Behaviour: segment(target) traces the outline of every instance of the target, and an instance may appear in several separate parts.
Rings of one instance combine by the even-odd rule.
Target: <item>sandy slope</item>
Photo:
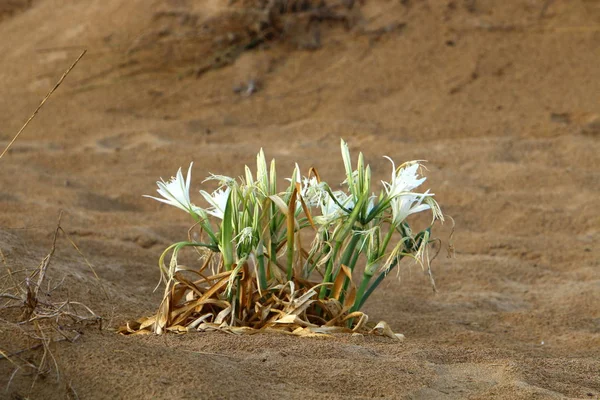
[[[222,17],[226,7],[222,1],[79,1],[39,0],[0,21],[0,148],[4,147],[49,88],[84,47],[90,51],[0,164],[0,246],[8,268],[35,267],[47,252],[59,209],[65,210],[62,225],[94,265],[111,297],[106,300],[84,262],[63,239],[50,271],[56,282],[65,277],[64,290],[105,317],[107,329],[82,328],[83,335],[73,344],[61,343],[52,348],[62,373],[58,384],[52,374],[31,387],[34,376],[25,370],[16,373],[7,392],[3,391],[14,366],[0,359],[1,398],[63,398],[76,392],[80,398],[317,398],[374,398],[452,399],[473,398],[598,398],[600,394],[600,215],[598,211],[600,190],[600,4],[590,0],[548,2],[546,10],[536,1],[367,1],[343,23],[325,22],[320,25],[320,50],[296,50],[314,39],[313,33],[290,28],[290,37],[284,44],[258,48],[235,59],[238,44],[244,40],[243,22]],[[158,279],[156,258],[167,245],[184,237],[190,223],[183,214],[141,197],[154,192],[154,181],[194,161],[195,190],[208,172],[237,175],[261,147],[287,171],[298,160],[305,169],[314,164],[330,180],[342,179],[338,148],[340,135],[368,157],[377,178],[387,177],[390,167],[383,154],[398,160],[429,159],[428,182],[446,213],[456,219],[456,259],[437,258],[434,267],[439,293],[435,296],[417,267],[407,267],[370,300],[365,309],[373,319],[384,319],[408,338],[400,344],[379,338],[302,339],[268,335],[241,337],[215,334],[157,337],[121,337],[110,331],[126,319],[153,312],[160,299],[151,292]],[[0,326],[0,350],[11,352],[28,346],[11,331]],[[252,80],[260,82],[260,90],[249,97],[234,93],[233,88]],[[440,237],[448,236],[449,225],[438,229]],[[231,30],[240,34],[223,46]]]

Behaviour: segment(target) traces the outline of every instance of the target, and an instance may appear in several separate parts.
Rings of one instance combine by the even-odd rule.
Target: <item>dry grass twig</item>
[[[5,155],[24,130],[28,125],[34,118],[45,103],[54,92],[62,83],[66,77],[77,64],[79,61],[85,54],[88,50],[84,50],[68,69],[65,72],[54,86],[43,99],[35,110],[13,138],[9,143],[4,150],[0,155],[0,159]]]

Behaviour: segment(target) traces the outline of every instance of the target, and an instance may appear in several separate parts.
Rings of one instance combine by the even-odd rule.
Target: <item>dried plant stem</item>
[[[95,269],[89,260],[85,256],[63,228],[59,226],[60,231],[64,234],[66,238],[73,247],[79,254],[82,257],[93,274],[96,280],[103,292],[107,299],[110,299],[110,296],[106,290],[100,278],[96,272]],[[61,213],[62,215],[62,210]]]
[[[22,308],[23,312],[15,322],[0,317],[0,324],[3,331],[13,332],[35,342],[31,346],[11,352],[5,348],[0,349],[0,361],[7,360],[14,365],[14,369],[8,380],[5,391],[7,392],[16,375],[26,367],[34,371],[31,388],[43,377],[54,373],[57,382],[64,379],[57,356],[53,353],[55,344],[61,342],[74,342],[82,335],[72,324],[95,322],[102,330],[101,318],[84,304],[69,298],[68,289],[66,299],[59,301],[48,296],[60,287],[64,280],[57,284],[50,284],[49,273],[57,247],[57,242],[62,232],[71,244],[84,259],[102,286],[94,269],[61,226],[62,214],[61,210],[54,232],[51,249],[33,272],[29,273],[27,269],[12,271],[6,265],[5,256],[1,255],[8,272],[0,277],[2,284],[12,284],[12,288],[2,289],[0,296],[5,304],[0,305],[0,312],[9,308]],[[70,384],[66,387],[72,398],[77,398],[77,394]],[[14,278],[16,273],[26,274],[23,280]]]
[[[48,99],[61,84],[66,77],[85,54],[88,50],[84,50],[74,62],[66,71],[61,77],[52,89],[51,89],[25,123],[0,155],[0,159],[5,155],[20,135],[37,114],[38,112]]]
[[[47,256],[43,260],[39,268],[38,280],[36,285],[33,289],[33,295],[32,299],[34,300],[35,304],[30,304],[31,308],[32,313],[37,303],[39,289],[44,281],[47,269],[50,263],[51,259],[55,252],[56,248],[56,242],[59,232],[61,228],[60,224],[62,217],[62,211],[60,211],[58,219],[57,226],[54,233],[52,245],[51,249]]]

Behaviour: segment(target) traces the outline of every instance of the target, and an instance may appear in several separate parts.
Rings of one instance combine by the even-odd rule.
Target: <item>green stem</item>
[[[357,311],[360,309],[360,305],[364,302],[362,300],[366,290],[367,290],[369,282],[373,275],[374,274],[369,274],[365,271],[364,275],[363,273],[363,278],[359,287],[354,305],[353,306],[350,311],[351,312]]]
[[[365,197],[362,197],[358,202],[341,229],[336,234],[334,238],[335,244],[334,251],[331,258],[329,259],[323,283],[332,283],[332,278],[333,264],[342,245],[348,234],[352,234],[354,224],[360,214],[361,209],[365,201]],[[321,289],[319,296],[320,299],[324,299],[328,292],[329,288],[324,285]]]
[[[355,252],[353,257],[351,261],[349,267],[352,272],[354,269],[361,252],[360,249],[359,250]]]
[[[328,260],[326,269],[323,281],[323,283],[330,283],[332,280],[332,273],[334,261],[341,246],[341,243],[336,243],[332,256]],[[321,287],[319,295],[319,299],[324,299],[329,292],[329,288],[325,285]]]
[[[215,245],[218,243],[218,240],[212,229],[210,225],[205,218],[200,218],[196,213],[192,212],[189,213],[191,214],[193,218],[202,228],[210,237],[210,238]]]
[[[384,239],[383,245],[380,248],[379,257],[383,256],[384,253],[385,255],[385,251],[391,239],[394,232],[394,230],[393,226],[390,226],[390,228]]]
[[[360,252],[360,248],[356,251],[356,246],[361,238],[360,235],[353,232],[352,238],[345,251],[341,261],[341,265],[345,265],[352,270],[353,266],[349,265],[352,264],[352,260],[354,260],[354,264]],[[349,284],[350,280],[348,277],[344,277],[344,281],[340,295],[339,301],[343,304],[345,293]]]
[[[288,240],[287,246],[287,279],[288,281],[292,280],[293,276],[293,272],[294,250],[294,244],[293,233],[292,235],[292,240]]]
[[[326,190],[330,197],[342,211],[343,210],[345,213],[350,214],[351,212],[352,211],[343,206],[339,201],[334,195],[330,187],[328,186],[326,186],[325,190]]]
[[[273,278],[272,269],[276,268],[277,260],[277,250],[278,244],[275,240],[274,241],[275,237],[271,237],[271,243],[269,255],[269,262],[268,277]]]
[[[397,264],[401,260],[402,256],[398,256],[394,261],[386,270],[380,274],[372,284],[365,292],[358,303],[358,306],[355,311],[360,310],[366,301],[372,293]],[[358,296],[357,299],[358,301]]]
[[[261,290],[266,290],[267,286],[267,281],[265,265],[264,258],[264,252],[262,240],[261,240],[258,245],[257,262],[258,260],[258,271],[259,285]]]
[[[352,272],[353,272],[361,252],[359,248],[354,254],[351,261],[350,260],[350,265],[348,265],[348,266]],[[340,302],[343,304],[348,287],[350,281],[348,280],[344,283],[344,285],[341,298],[340,297]]]
[[[357,244],[360,239],[360,235],[353,232],[353,235],[343,255],[341,260],[341,264],[348,266],[349,264]]]
[[[381,210],[385,210],[389,204],[390,202],[390,198],[386,196],[386,197],[382,198],[380,197],[379,201],[371,211],[366,217],[364,221],[365,225],[371,222],[375,217],[379,215],[380,211]]]

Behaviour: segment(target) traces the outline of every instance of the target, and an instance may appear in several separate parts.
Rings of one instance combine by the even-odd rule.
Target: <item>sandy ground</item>
[[[326,398],[459,399],[600,398],[600,68],[600,3],[592,0],[428,1],[366,0],[338,21],[285,22],[286,39],[245,50],[257,21],[246,21],[248,13],[230,14],[244,5],[240,0],[228,9],[224,0],[89,0],[83,1],[37,0],[8,2],[0,11],[0,150],[7,144],[52,85],[85,47],[87,54],[0,163],[0,246],[3,256],[2,273],[36,267],[49,250],[59,210],[64,210],[62,226],[95,268],[110,298],[106,298],[82,257],[61,236],[48,273],[53,283],[62,282],[55,294],[83,302],[104,318],[101,330],[96,323],[76,328],[82,333],[74,343],[60,342],[49,346],[59,368],[37,378],[33,370],[0,359],[0,398],[21,399],[213,398],[276,399]],[[347,139],[353,152],[364,151],[376,178],[386,178],[390,167],[383,154],[398,160],[428,159],[428,181],[445,213],[456,219],[456,258],[437,257],[433,266],[439,292],[435,295],[418,267],[408,265],[371,297],[364,310],[375,320],[384,320],[408,338],[401,343],[378,337],[299,338],[280,335],[234,336],[222,333],[123,337],[113,332],[123,321],[152,313],[159,303],[157,258],[166,246],[185,237],[190,222],[182,212],[141,197],[155,192],[155,181],[194,161],[194,191],[209,172],[238,175],[261,147],[289,174],[295,160],[305,169],[315,165],[328,180],[342,180],[339,137]],[[0,351],[13,354],[33,343],[4,323],[0,327]],[[19,354],[20,360],[40,362],[41,348]],[[255,82],[259,89],[248,96],[233,90]],[[451,227],[446,223],[436,234],[447,239]],[[2,321],[13,317],[2,309]]]

